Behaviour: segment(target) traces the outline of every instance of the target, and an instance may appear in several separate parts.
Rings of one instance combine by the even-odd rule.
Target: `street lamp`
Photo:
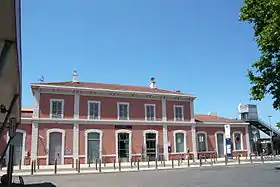
[[[270,135],[270,139],[271,145],[272,155],[273,153],[273,133],[271,121],[272,116],[268,116],[269,120],[270,130],[271,130]]]

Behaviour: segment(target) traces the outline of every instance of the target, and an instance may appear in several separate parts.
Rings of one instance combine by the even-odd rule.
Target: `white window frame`
[[[117,116],[119,121],[120,119],[120,115],[119,117],[120,109],[120,105],[127,105],[127,108],[128,112],[127,110],[128,117],[127,115],[127,120],[130,120],[130,106],[129,102],[117,102]]]
[[[156,121],[156,104],[146,104],[144,105],[145,107],[145,121]],[[154,108],[154,115],[153,120],[148,120],[147,111],[147,107],[149,106],[153,106]]]
[[[121,133],[128,133],[129,135],[129,162],[131,161],[132,151],[132,132],[131,130],[123,129],[118,129],[120,130],[116,130],[115,133],[115,146],[116,162],[120,161],[119,160],[118,144],[118,134]]]
[[[205,136],[205,137],[206,151],[204,152],[208,152],[208,141],[207,132],[203,131],[198,131],[196,134],[196,139],[197,147],[197,152],[201,152],[199,151],[198,150],[199,150],[198,147],[198,135],[200,134],[204,134]]]
[[[157,130],[153,130],[151,129],[149,130],[145,130],[144,129],[143,134],[144,141],[145,153],[144,152],[145,156],[147,156],[146,149],[146,134],[148,133],[152,133],[156,134],[156,158],[158,158],[158,142],[159,144],[158,139],[158,134],[159,134]]]
[[[182,153],[187,153],[187,136],[186,138],[187,134],[185,130],[175,130],[174,132],[173,130],[173,134],[174,148],[174,153],[179,153],[177,154]],[[177,147],[176,144],[176,134],[178,134],[179,133],[183,133],[184,137],[184,151],[182,152],[176,152]]]
[[[88,134],[91,133],[99,133],[99,157],[102,161],[102,149],[103,151],[102,147],[103,133],[103,131],[102,130],[96,129],[87,129],[85,132],[85,152],[84,150],[85,154],[85,164],[87,164],[88,158]]]
[[[101,103],[102,102],[98,101],[89,100],[88,103],[88,119],[93,120],[100,120],[101,116],[101,112],[100,114],[101,110]],[[90,104],[98,104],[98,115],[97,119],[94,119],[90,118]]]
[[[243,133],[240,131],[235,131],[232,133],[233,147],[233,151],[243,151],[244,150],[243,143]],[[236,134],[240,134],[240,138],[241,148],[240,150],[236,150],[236,146],[235,137],[234,135]]]
[[[174,121],[184,121],[184,106],[182,105],[173,105]],[[176,117],[176,109],[177,107],[182,109],[182,119],[181,120],[177,120]]]
[[[64,99],[50,99],[50,113],[49,117],[53,119],[63,119],[64,117]],[[54,101],[57,101],[62,102],[62,113],[61,111],[62,115],[61,113],[61,118],[54,118],[52,117],[53,107],[52,108],[53,104]]]
[[[221,131],[217,131],[215,134],[215,139],[216,149],[216,153],[218,156],[218,142],[217,135],[219,134],[223,134],[223,138],[224,150],[224,155],[226,155],[226,143],[225,132]]]

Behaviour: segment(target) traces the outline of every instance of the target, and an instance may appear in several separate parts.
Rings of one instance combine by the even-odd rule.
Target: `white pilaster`
[[[163,152],[165,160],[169,160],[168,147],[168,128],[167,124],[164,124],[163,127],[163,142],[164,154]],[[167,121],[166,108],[166,98],[162,98],[162,121]]]
[[[79,108],[80,94],[77,92],[75,92],[74,99],[74,119],[79,119]]]
[[[251,153],[251,150],[250,139],[248,126],[250,125],[246,125],[245,128],[246,137],[247,151],[248,157]]]
[[[36,123],[32,122],[32,129],[31,144],[31,160],[33,160],[37,159],[37,155],[38,141],[38,125],[39,127],[38,123]]]
[[[197,147],[196,143],[197,145],[196,136],[196,129],[195,124],[192,124],[191,130],[192,136],[192,144],[193,150],[192,151],[194,155],[195,158],[197,158]]]
[[[34,107],[33,112],[33,118],[37,119],[39,118],[40,106],[39,107],[40,99],[40,92],[37,90],[36,89],[33,93],[34,106],[33,109]]]
[[[193,122],[195,122],[194,107],[194,99],[191,99],[190,104],[191,120]]]
[[[73,127],[73,149],[74,163],[76,163],[76,159],[79,159],[79,124],[74,124]]]

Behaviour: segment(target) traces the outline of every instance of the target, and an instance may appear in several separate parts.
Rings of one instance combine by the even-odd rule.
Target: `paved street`
[[[179,169],[173,170],[154,171],[134,172],[118,173],[96,174],[69,175],[51,176],[36,176],[24,177],[25,183],[51,182],[58,187],[78,187],[76,186],[89,187],[95,186],[102,187],[186,187],[190,186],[195,187],[236,187],[245,186],[264,187],[262,186],[271,187],[279,187],[280,183],[280,171],[276,171],[274,168],[277,164],[258,164],[256,165],[240,165],[230,166],[227,168],[223,166],[218,167],[196,168]]]

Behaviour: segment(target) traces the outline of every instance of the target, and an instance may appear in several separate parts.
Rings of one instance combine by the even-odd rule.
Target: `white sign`
[[[230,125],[228,124],[224,126],[225,128],[225,138],[230,138]]]

